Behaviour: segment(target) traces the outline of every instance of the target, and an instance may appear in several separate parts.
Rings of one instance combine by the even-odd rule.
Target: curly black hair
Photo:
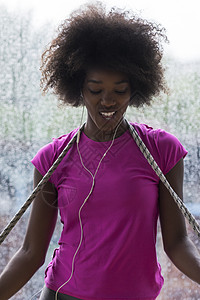
[[[72,13],[69,18],[65,20],[59,28],[58,35],[52,42],[47,50],[43,53],[41,69],[42,73],[41,83],[41,87],[45,93],[49,88],[65,103],[76,107],[84,104],[81,96],[81,92],[87,71],[90,67],[99,66],[122,72],[127,74],[131,83],[132,95],[129,105],[140,106],[145,103],[149,105],[153,97],[157,95],[162,91],[167,91],[164,76],[164,69],[161,62],[163,54],[162,41],[167,41],[164,28],[157,24],[148,21],[137,16],[129,11],[123,11],[117,8],[112,8],[108,13],[104,7],[99,1],[94,5],[86,5]]]

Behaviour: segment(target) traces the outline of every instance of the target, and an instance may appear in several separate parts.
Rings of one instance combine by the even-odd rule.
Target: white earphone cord
[[[81,216],[81,211],[83,207],[87,201],[91,194],[93,190],[95,182],[95,178],[100,166],[102,161],[112,146],[114,142],[115,137],[118,129],[122,122],[123,118],[122,118],[118,124],[115,130],[111,144],[105,152],[100,160],[95,172],[93,176],[92,172],[84,165],[80,151],[78,146],[80,137],[80,130],[77,137],[77,149],[80,159],[82,165],[87,172],[91,175],[92,179],[92,185],[89,193],[85,199],[79,210],[79,214],[78,212],[79,217],[79,221],[81,232],[81,234],[79,244],[73,257],[72,262],[71,274],[68,280],[61,285],[57,290],[55,296],[55,300],[59,299],[57,298],[59,290],[70,281],[73,275],[74,269],[74,264],[75,258],[81,246],[83,237],[83,230]]]

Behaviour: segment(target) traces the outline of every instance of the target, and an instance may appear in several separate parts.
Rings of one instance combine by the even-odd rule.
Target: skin
[[[123,73],[110,70],[100,69],[95,70],[89,70],[85,79],[82,92],[85,106],[86,106],[88,115],[86,124],[84,128],[84,133],[90,138],[96,141],[108,141],[112,139],[116,126],[122,121],[117,131],[116,137],[118,137],[124,133],[127,129],[126,123],[123,117],[124,112],[125,113],[129,103],[131,95],[131,88],[129,80],[127,76]],[[107,120],[101,116],[100,112],[112,112],[112,110],[116,112],[114,116],[111,120]]]
[[[55,187],[49,181],[41,192],[34,201],[28,226],[26,235],[22,246],[11,260],[0,277],[0,290],[1,300],[7,300],[19,290],[32,276],[44,262],[47,250],[55,227],[57,216],[57,193]],[[86,108],[88,112],[88,116],[84,131],[87,136],[97,141],[105,141],[113,139],[113,133],[117,125],[121,120],[122,122],[117,132],[117,138],[127,130],[123,115],[127,108],[131,93],[131,89],[128,79],[125,74],[106,70],[90,70],[87,74],[83,87],[83,95]],[[162,183],[160,181],[159,188],[159,197],[160,219],[164,248],[165,251],[174,264],[185,274],[200,285],[200,257],[198,251],[187,235],[185,220],[171,196]],[[166,176],[167,179],[178,195],[183,199],[183,160],[182,158]],[[105,120],[98,113],[101,111],[118,111],[112,120]],[[34,172],[34,188],[42,178],[40,173],[35,169]],[[115,83],[122,81],[124,83]],[[93,92],[99,92],[94,94]]]
[[[47,250],[54,230],[57,218],[57,209],[56,205],[57,199],[57,194],[54,186],[48,181],[42,192],[41,191],[32,204],[32,208],[26,235],[23,244],[8,264],[4,270],[0,277],[0,300],[7,300],[23,287],[34,274],[43,264],[45,260]],[[34,168],[34,188],[42,178],[42,175]]]
[[[161,181],[159,187],[159,197],[160,219],[162,234],[163,243],[165,252],[177,268],[191,279],[199,284],[200,284],[200,257],[199,252],[195,246],[189,238],[186,231],[185,220],[182,214],[169,193]],[[182,200],[183,198],[183,177],[184,171],[183,158],[167,173],[166,177],[172,187]]]

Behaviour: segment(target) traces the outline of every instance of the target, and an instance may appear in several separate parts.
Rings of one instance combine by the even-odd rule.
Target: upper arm
[[[31,254],[34,258],[42,263],[44,261],[46,254],[55,226],[57,218],[57,192],[53,184],[48,181],[45,185],[41,191],[34,200],[33,202],[27,230],[26,235],[24,241],[23,248]],[[34,187],[36,187],[39,182],[42,178],[42,176],[36,168],[34,170]]]
[[[165,187],[161,181],[159,187],[159,198],[160,220],[162,233],[164,248],[168,255],[173,248],[179,241],[187,235],[184,217],[174,200],[171,196],[168,191]],[[172,187],[181,199],[183,199],[183,176],[184,170],[183,163],[183,159],[180,159],[178,163],[167,173],[166,177]]]

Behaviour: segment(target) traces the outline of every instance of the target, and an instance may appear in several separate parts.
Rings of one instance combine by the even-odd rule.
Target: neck
[[[112,140],[117,126],[111,131],[110,132],[104,131],[98,128],[96,128],[96,130],[89,128],[88,123],[86,123],[83,130],[86,135],[91,139],[95,141],[102,142],[110,141]],[[127,124],[125,120],[126,119],[123,119],[117,130],[115,137],[116,138],[120,137],[128,128]]]

